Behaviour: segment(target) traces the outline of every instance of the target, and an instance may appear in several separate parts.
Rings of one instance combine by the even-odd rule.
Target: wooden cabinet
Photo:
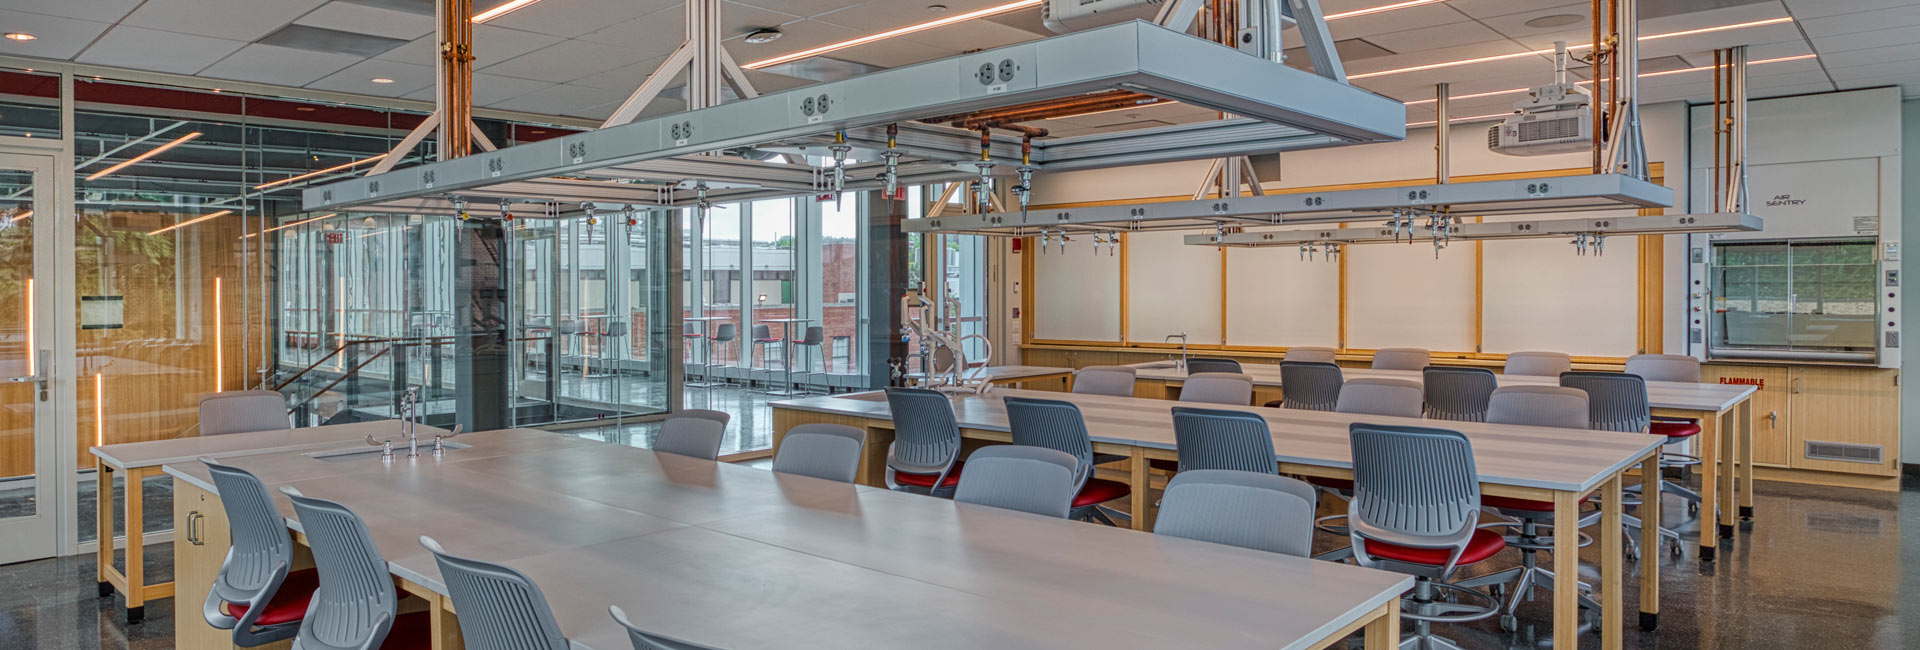
[[[1710,364],[1702,367],[1703,381],[1713,383],[1755,385],[1758,389],[1753,397],[1754,437],[1754,461],[1761,466],[1788,467],[1791,456],[1788,428],[1789,421],[1788,406],[1790,385],[1788,368],[1780,366],[1724,365]]]
[[[1899,387],[1895,384],[1898,370],[1807,366],[1790,368],[1789,404],[1790,432],[1789,465],[1797,469],[1804,469],[1892,476],[1898,474]],[[1842,461],[1808,457],[1809,455],[1847,458]]]
[[[214,628],[204,620],[203,604],[230,545],[230,535],[226,516],[218,496],[175,477],[174,482],[174,531],[175,618],[174,627],[176,647],[191,650],[233,648],[231,632]]]

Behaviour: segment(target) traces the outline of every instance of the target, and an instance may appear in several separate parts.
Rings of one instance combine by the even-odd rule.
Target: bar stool
[[[820,326],[809,326],[804,331],[803,338],[789,341],[791,345],[806,353],[803,363],[804,372],[813,372],[813,351],[820,349],[824,341],[824,328]],[[806,394],[809,391],[803,391],[794,385],[793,378],[793,371],[789,364],[786,373],[786,383],[789,388],[788,393],[793,395]]]
[[[704,323],[688,321],[683,323],[683,340],[690,346],[707,337],[702,330]],[[703,379],[706,375],[706,356],[710,356],[711,351],[709,347],[701,357],[701,371],[697,374]]]
[[[1401,616],[1414,622],[1414,631],[1401,639],[1399,648],[1459,649],[1457,642],[1432,634],[1432,623],[1464,623],[1492,617],[1500,611],[1500,601],[1487,593],[1448,582],[1456,570],[1491,558],[1507,546],[1503,536],[1478,526],[1481,509],[1479,484],[1469,440],[1457,432],[1433,428],[1356,423],[1349,426],[1355,488],[1349,507],[1350,535],[1355,561],[1362,566],[1414,575],[1417,583]]]
[[[715,376],[712,370],[715,347],[721,345],[737,341],[737,325],[733,323],[722,323],[716,326],[714,333],[708,340],[706,351],[706,362],[707,370],[702,373],[708,381],[696,384],[688,384],[693,387],[711,387],[724,385],[724,378]]]
[[[766,356],[764,350],[765,346],[781,344],[784,339],[772,336],[770,326],[766,324],[754,324],[751,329],[749,369],[755,369],[763,367]]]

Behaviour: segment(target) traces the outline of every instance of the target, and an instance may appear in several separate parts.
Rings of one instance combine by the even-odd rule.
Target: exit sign
[[[329,231],[324,233],[326,243],[331,244],[345,244],[345,232],[341,231]]]

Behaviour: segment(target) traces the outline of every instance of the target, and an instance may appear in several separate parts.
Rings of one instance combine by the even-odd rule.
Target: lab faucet
[[[407,441],[409,457],[419,457],[419,446],[417,436],[417,429],[423,414],[420,403],[419,387],[408,387],[401,397],[398,407],[400,419],[400,433]],[[449,434],[435,434],[431,452],[438,457],[445,452],[444,440],[460,435],[462,427],[457,425]],[[393,439],[377,440],[370,433],[366,438],[367,444],[382,447],[382,460],[390,460],[393,455]]]
[[[1181,356],[1176,366],[1176,369],[1184,370],[1187,366],[1188,352],[1187,347],[1188,335],[1184,330],[1176,334],[1168,335],[1162,342],[1170,341],[1175,338],[1181,339]]]

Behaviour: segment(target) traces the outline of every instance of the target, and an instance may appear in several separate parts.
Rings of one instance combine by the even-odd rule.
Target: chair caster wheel
[[[1680,543],[1669,543],[1670,554],[1676,558],[1681,557],[1683,553],[1683,549]]]
[[[1517,631],[1518,627],[1517,617],[1512,614],[1500,616],[1499,626],[1502,631],[1510,633]]]

